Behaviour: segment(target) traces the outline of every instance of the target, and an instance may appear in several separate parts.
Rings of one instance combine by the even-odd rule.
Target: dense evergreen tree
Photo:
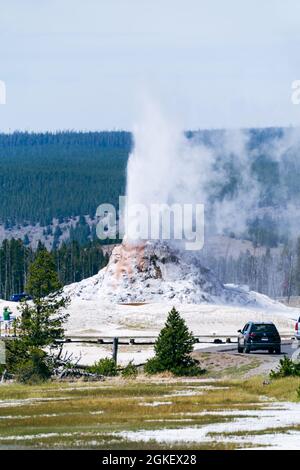
[[[61,285],[59,281],[52,255],[45,250],[40,250],[35,259],[30,265],[27,286],[27,290],[33,297],[33,301],[29,302],[21,302],[20,307],[21,314],[15,321],[15,326],[18,332],[18,337],[8,344],[8,367],[11,372],[15,373],[19,380],[32,382],[50,377],[54,367],[56,366],[59,356],[54,354],[54,350],[59,347],[57,341],[64,338],[64,325],[69,315],[64,311],[68,303],[68,299],[62,295]],[[45,347],[49,348],[46,353]]]
[[[168,316],[165,326],[161,331],[155,343],[155,357],[149,360],[145,367],[145,371],[149,373],[154,373],[164,371],[170,371],[177,375],[197,375],[202,373],[201,369],[197,366],[197,362],[190,355],[193,350],[193,346],[196,341],[193,335],[189,330],[184,320],[180,316],[179,312],[173,307]]]
[[[173,307],[168,316],[165,326],[161,331],[154,347],[156,356],[165,369],[170,369],[174,366],[180,365],[189,360],[189,355],[193,350],[193,346],[195,342],[195,339],[189,331],[185,322],[180,316],[178,311]]]

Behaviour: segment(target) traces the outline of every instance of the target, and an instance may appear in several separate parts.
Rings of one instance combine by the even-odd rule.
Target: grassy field
[[[49,383],[37,386],[30,386],[11,384],[0,386],[0,448],[57,448],[146,449],[175,448],[186,449],[232,449],[240,447],[236,442],[222,442],[219,437],[212,434],[210,442],[180,442],[181,427],[197,428],[211,424],[229,422],[244,412],[260,410],[271,400],[297,401],[298,397],[296,391],[300,384],[300,379],[287,379],[274,381],[265,386],[261,377],[252,378],[246,381],[241,380],[213,381],[206,379],[183,380],[165,376],[150,379],[140,375],[135,381],[126,381],[120,378],[107,379],[103,382],[91,383],[82,382],[66,383]],[[166,444],[154,440],[128,439],[125,433],[162,430],[167,429],[178,429],[178,441]],[[232,412],[231,416],[223,415],[224,410]],[[292,429],[300,429],[297,425]]]

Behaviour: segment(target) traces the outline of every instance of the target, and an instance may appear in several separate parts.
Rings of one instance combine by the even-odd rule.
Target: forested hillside
[[[0,221],[8,227],[20,223],[28,222],[32,224],[38,222],[43,226],[51,223],[53,218],[71,217],[84,214],[94,216],[97,206],[103,202],[117,204],[119,195],[125,192],[125,173],[128,156],[131,146],[131,135],[126,132],[101,132],[81,133],[69,132],[37,134],[15,132],[10,135],[0,134],[0,192],[1,196],[0,213]]]

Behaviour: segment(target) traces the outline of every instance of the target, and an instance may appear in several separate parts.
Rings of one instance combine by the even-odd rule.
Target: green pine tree
[[[178,311],[173,307],[168,316],[165,326],[161,331],[155,345],[155,349],[156,357],[164,367],[164,368],[169,369],[175,366],[181,365],[189,360],[189,354],[193,351],[193,347],[195,340],[193,336],[189,331],[184,321],[180,316]]]
[[[194,360],[190,355],[193,350],[193,346],[196,341],[193,335],[189,330],[184,320],[180,316],[179,312],[173,307],[168,316],[165,326],[161,331],[155,345],[155,357],[147,362],[144,370],[148,373],[155,373],[165,371],[169,371],[177,375],[198,375],[203,372],[198,365],[198,361]]]
[[[16,321],[16,329],[18,332],[18,338],[10,342],[8,350],[8,368],[19,377],[20,381],[35,381],[39,379],[44,379],[51,376],[52,371],[57,362],[57,355],[54,350],[58,347],[57,340],[64,339],[64,328],[63,326],[67,319],[68,315],[65,310],[69,300],[63,296],[61,286],[55,269],[55,265],[51,254],[45,250],[41,250],[29,268],[29,274],[26,288],[33,298],[32,302],[21,302],[20,309],[21,315]],[[51,352],[45,353],[46,346]]]

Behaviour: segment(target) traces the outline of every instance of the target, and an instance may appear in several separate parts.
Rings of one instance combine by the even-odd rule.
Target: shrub
[[[138,372],[138,370],[136,366],[134,365],[132,361],[130,361],[126,367],[122,370],[122,377],[127,378],[134,378],[137,376]]]
[[[277,378],[292,376],[300,376],[300,363],[296,363],[286,356],[282,359],[280,359],[279,365],[277,369],[278,370],[273,371],[273,369],[270,373],[270,378],[276,379]]]
[[[167,369],[165,369],[157,357],[149,359],[146,363],[143,370],[148,374],[154,374],[163,372],[167,370],[168,371],[177,376],[197,376],[201,375],[206,372],[203,368],[202,370],[197,360],[190,358],[190,360],[180,365],[175,365]]]
[[[161,363],[160,362],[157,357],[153,357],[147,361],[144,367],[144,371],[148,374],[154,374],[162,372],[165,370]]]
[[[89,371],[96,374],[100,375],[109,376],[115,376],[118,374],[116,362],[115,363],[114,359],[108,358],[103,358],[96,362],[95,362],[93,366],[89,367]]]
[[[198,376],[204,374],[206,371],[199,366],[199,361],[195,360],[191,360],[191,363],[186,365],[176,366],[170,370],[174,375],[179,376]]]

